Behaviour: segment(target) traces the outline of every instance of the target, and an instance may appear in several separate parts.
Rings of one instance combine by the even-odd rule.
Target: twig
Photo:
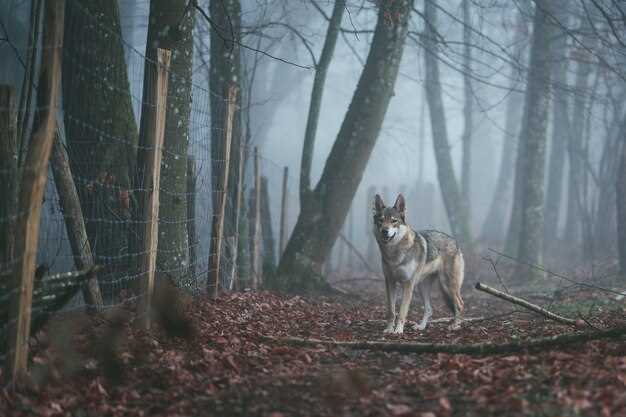
[[[521,264],[541,271],[555,277],[560,278],[568,282],[584,287],[610,293],[617,295],[623,295],[621,292],[598,286],[591,284],[584,283],[576,281],[561,274],[556,273],[549,270],[539,265],[537,265],[527,262],[522,261],[509,255],[503,253],[489,247],[488,250],[508,259]]]
[[[500,283],[504,289],[506,293],[510,294],[510,292],[500,275],[497,269],[497,262],[493,262],[495,261],[490,257],[483,257],[483,261],[484,260],[488,261],[491,265],[494,272]]]
[[[380,277],[382,276],[368,263],[366,259],[354,245],[346,238],[344,234],[340,232],[339,236],[342,240],[357,256],[370,272],[372,272],[375,276]]]
[[[403,343],[380,341],[345,341],[309,339],[294,337],[279,338],[266,336],[262,337],[266,341],[283,344],[308,347],[315,346],[338,347],[351,349],[408,353],[438,353],[480,355],[506,354],[542,348],[548,348],[573,344],[578,344],[600,339],[620,338],[626,335],[626,325],[616,328],[599,331],[580,333],[566,334],[512,342],[502,344],[486,343],[463,345],[456,343],[452,344],[424,343],[415,342],[411,343]]]
[[[522,299],[495,289],[479,282],[475,286],[476,289],[523,307],[540,314],[552,320],[565,324],[575,326],[576,326],[578,321],[558,315],[539,306]]]

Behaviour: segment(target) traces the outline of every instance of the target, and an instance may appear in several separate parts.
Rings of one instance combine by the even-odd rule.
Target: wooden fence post
[[[230,157],[233,125],[237,93],[237,86],[230,86],[228,92],[228,102],[226,120],[226,124],[224,130],[223,147],[224,151],[224,167],[216,184],[221,184],[221,190],[216,190],[216,197],[219,198],[218,213],[214,213],[212,221],[211,244],[209,259],[207,283],[207,288],[213,299],[217,299],[219,292],[220,264],[221,264],[221,248],[222,244],[228,184],[230,164]]]
[[[187,163],[187,228],[188,238],[189,260],[189,264],[188,275],[190,279],[196,279],[196,265],[197,259],[196,248],[197,242],[196,219],[196,175],[195,160],[191,157],[189,157]]]
[[[245,154],[244,152],[245,146],[240,144],[239,155],[238,184],[235,211],[235,222],[233,259],[231,269],[231,276],[229,290],[233,290],[235,287],[235,283],[237,278],[239,257],[239,249],[240,217],[243,200],[243,180],[245,161]]]
[[[7,375],[15,382],[21,380],[27,372],[28,354],[28,343],[30,334],[33,287],[42,202],[47,180],[48,164],[54,138],[61,77],[61,62],[64,27],[64,0],[45,1],[45,14],[42,55],[42,69],[39,79],[38,86],[40,99],[37,104],[40,109],[33,135],[26,154],[19,196],[18,211],[15,233],[15,251],[20,257],[15,264],[9,314],[8,333]]]
[[[260,162],[258,148],[254,147],[254,189],[253,224],[252,261],[253,277],[252,288],[257,289],[262,282],[261,245],[261,185]]]
[[[50,156],[53,175],[65,221],[66,229],[72,251],[76,269],[81,270],[93,268],[95,264],[86,230],[81,206],[72,174],[70,168],[66,151],[61,142],[61,138],[57,133]],[[82,288],[83,295],[89,312],[98,312],[103,306],[103,301],[96,274],[92,274]]]
[[[14,255],[14,237],[15,217],[17,206],[18,167],[17,124],[17,114],[15,106],[15,92],[13,88],[7,85],[0,85],[0,195],[3,196],[0,202],[0,273],[11,271]]]
[[[151,325],[151,310],[155,276],[158,242],[158,231],[160,172],[164,141],[169,71],[171,51],[163,49],[157,49],[155,64],[145,66],[149,73],[145,75],[144,88],[144,100],[149,99],[153,103],[144,103],[142,117],[146,117],[140,140],[141,145],[138,151],[137,170],[143,174],[142,189],[139,196],[140,202],[140,210],[139,215],[144,224],[143,228],[140,227],[140,238],[138,242],[138,270],[144,274],[141,287],[142,293],[140,310],[144,315],[141,321],[145,329],[149,329]]]
[[[288,179],[289,171],[286,165],[283,172],[282,192],[281,207],[280,219],[279,250],[279,261],[282,256],[287,242],[287,227],[288,197],[287,193],[288,191]]]

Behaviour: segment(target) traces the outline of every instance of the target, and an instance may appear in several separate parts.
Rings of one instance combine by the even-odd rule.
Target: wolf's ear
[[[401,214],[403,221],[406,207],[405,202],[404,196],[401,194],[399,194],[394,205],[394,208]]]
[[[380,195],[378,194],[376,194],[374,204],[374,211],[377,212],[381,212],[384,210],[385,206],[383,201]]]

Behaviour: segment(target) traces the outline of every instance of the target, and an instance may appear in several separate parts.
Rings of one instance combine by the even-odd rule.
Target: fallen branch
[[[626,335],[626,326],[594,332],[567,334],[532,339],[524,341],[518,341],[501,344],[485,343],[465,345],[457,344],[435,344],[414,342],[401,343],[381,341],[343,341],[312,339],[306,339],[294,337],[280,338],[265,336],[264,340],[271,342],[296,346],[315,346],[338,347],[359,350],[365,350],[408,353],[438,353],[480,355],[507,354],[542,348],[548,348],[573,344],[578,344],[601,339],[620,338]]]
[[[478,282],[475,287],[476,289],[523,307],[542,315],[552,320],[568,325],[577,326],[578,324],[577,320],[564,317],[549,311],[539,306],[522,299],[503,292]]]

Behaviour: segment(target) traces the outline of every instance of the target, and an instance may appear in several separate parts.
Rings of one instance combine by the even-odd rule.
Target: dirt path
[[[32,385],[18,394],[0,394],[0,415],[97,416],[165,415],[170,416],[402,416],[569,415],[626,415],[626,344],[622,341],[598,341],[557,351],[503,356],[473,357],[461,355],[408,355],[317,347],[299,348],[265,342],[261,336],[291,336],[356,340],[382,340],[383,319],[382,297],[313,300],[265,293],[242,293],[222,296],[215,304],[201,299],[188,306],[191,318],[173,315],[163,320],[164,330],[148,335],[134,329],[122,312],[98,323],[84,319],[57,323],[37,343]],[[405,335],[386,339],[451,343],[500,342],[569,332],[573,329],[526,314],[512,313],[512,306],[471,292],[465,295],[468,316],[486,316],[485,320],[468,323],[458,332],[448,332],[446,323],[436,323],[421,333],[409,328]],[[609,326],[624,322],[623,310],[609,309],[593,325]],[[447,313],[439,302],[435,304],[435,318]],[[408,319],[418,321],[420,307],[414,306]],[[193,328],[191,337],[179,329]]]

